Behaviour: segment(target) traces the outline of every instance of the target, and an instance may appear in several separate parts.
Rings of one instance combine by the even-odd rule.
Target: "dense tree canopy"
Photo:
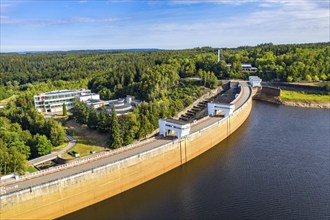
[[[0,173],[7,174],[13,172],[23,173],[26,165],[25,160],[50,153],[53,146],[57,146],[65,142],[65,133],[64,129],[60,123],[51,119],[47,121],[44,116],[39,113],[32,107],[30,105],[32,96],[22,95],[16,101],[12,102],[5,108],[0,111]]]
[[[258,68],[258,73],[252,73],[261,77],[264,81],[271,80],[292,82],[330,80],[330,43],[283,45],[264,44],[253,47],[223,48],[220,62],[217,61],[217,48],[204,47],[187,50],[162,50],[133,52],[129,51],[73,52],[36,53],[20,54],[0,54],[0,100],[16,95],[16,100],[9,103],[7,107],[0,110],[0,173],[19,172],[24,172],[24,160],[49,153],[53,147],[62,144],[65,139],[65,133],[61,124],[53,120],[48,121],[33,108],[33,95],[42,92],[63,89],[71,89],[88,88],[100,94],[101,98],[105,100],[132,95],[144,101],[134,109],[133,113],[115,118],[113,114],[109,114],[104,107],[97,111],[83,103],[76,101],[72,110],[73,116],[79,123],[88,125],[88,127],[110,135],[113,147],[130,144],[136,139],[144,138],[158,127],[158,119],[173,116],[205,92],[218,86],[218,79],[240,78],[247,79],[250,73],[242,72],[242,63],[249,63]],[[190,80],[197,77],[201,80]]]

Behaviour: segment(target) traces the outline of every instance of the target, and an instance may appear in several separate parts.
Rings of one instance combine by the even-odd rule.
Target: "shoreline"
[[[314,101],[309,102],[295,101],[290,101],[282,100],[278,97],[275,97],[267,95],[255,95],[257,96],[253,97],[254,100],[263,101],[271,103],[280,105],[296,107],[305,108],[311,108],[326,109],[330,109],[330,102],[312,102]]]
[[[193,125],[188,135],[181,139],[177,139],[162,137],[153,142],[148,143],[132,150],[120,149],[124,151],[111,156],[103,155],[98,155],[92,159],[88,158],[80,164],[76,163],[66,165],[65,170],[50,170],[50,175],[42,173],[34,178],[29,177],[23,181],[9,183],[1,194],[2,207],[0,214],[6,219],[26,219],[26,215],[30,219],[50,218],[51,219],[57,218],[68,214],[114,196],[148,181],[186,163],[210,149],[228,137],[240,127],[250,115],[252,107],[252,88],[246,85],[241,87],[240,95],[236,97],[232,104],[236,108],[233,112],[223,117],[212,117],[206,116],[207,120],[201,119],[202,121]]]

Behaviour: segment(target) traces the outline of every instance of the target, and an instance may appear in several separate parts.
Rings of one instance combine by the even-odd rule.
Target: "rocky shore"
[[[289,101],[281,100],[280,97],[273,96],[269,95],[262,94],[258,94],[252,98],[255,100],[258,100],[272,103],[281,105],[298,107],[307,108],[313,108],[330,109],[330,102],[309,102],[293,101]]]
[[[307,108],[315,108],[330,109],[330,102],[323,102],[325,103],[317,102],[307,102],[291,101],[281,101],[281,104],[288,106],[300,107]]]

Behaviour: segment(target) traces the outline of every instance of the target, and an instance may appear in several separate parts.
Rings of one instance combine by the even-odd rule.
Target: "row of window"
[[[46,106],[50,106],[50,105],[54,106],[54,104],[60,104],[58,105],[62,106],[64,102],[62,101],[63,102],[59,101],[54,101],[56,102],[46,102],[43,104],[37,104],[36,102],[35,106],[36,108]],[[73,106],[73,102],[72,101],[70,102],[65,102],[67,106]]]
[[[44,100],[48,100],[57,99],[66,98],[75,97],[79,96],[80,93],[74,93],[72,94],[61,95],[51,96],[44,96]],[[38,96],[34,98],[36,99],[34,100],[38,101],[42,100],[42,97],[39,96],[38,98]]]

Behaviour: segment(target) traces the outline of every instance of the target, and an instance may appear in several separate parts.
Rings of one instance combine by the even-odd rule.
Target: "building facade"
[[[55,91],[38,94],[34,96],[34,105],[38,112],[62,112],[63,108],[63,104],[65,103],[67,110],[71,109],[73,106],[73,102],[75,98],[78,98],[80,102],[81,101],[86,101],[90,99],[99,99],[99,95],[94,93],[91,93],[90,90],[80,89],[82,90],[65,90]]]
[[[242,71],[245,72],[256,72],[259,70],[255,67],[251,67],[253,66],[250,64],[242,64]]]
[[[241,63],[242,71],[243,72],[258,72],[258,68],[252,66],[252,64],[248,64],[244,63],[242,65]],[[229,64],[226,64],[228,69],[231,70],[233,68],[231,63],[227,63]]]
[[[175,132],[176,137],[180,139],[185,136],[189,135],[191,126],[190,123],[185,122],[178,120],[167,118],[169,119],[160,119],[159,122],[159,130],[160,130],[159,134],[163,136],[167,136],[171,134],[171,132]]]

